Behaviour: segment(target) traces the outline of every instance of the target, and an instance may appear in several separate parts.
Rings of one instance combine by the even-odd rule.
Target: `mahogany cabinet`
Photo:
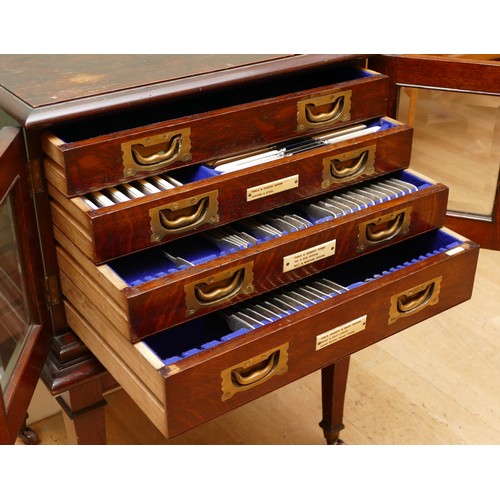
[[[12,442],[20,428],[39,373],[62,407],[73,438],[80,443],[105,443],[104,392],[119,383],[165,436],[172,437],[317,370],[322,369],[323,418],[320,424],[328,443],[338,443],[350,354],[470,298],[479,247],[468,238],[444,228],[449,188],[411,168],[412,127],[390,116],[394,82],[388,66],[359,55],[316,55],[58,56],[0,56],[0,107],[12,126],[2,129],[0,166],[2,254],[0,353],[1,357],[0,442]]]

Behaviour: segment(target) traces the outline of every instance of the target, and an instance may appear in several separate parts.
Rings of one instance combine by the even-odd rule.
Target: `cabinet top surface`
[[[212,87],[250,81],[275,74],[354,58],[356,56],[336,55],[279,55],[249,54],[121,55],[24,55],[0,55],[0,106],[26,127],[57,121],[100,110],[128,106],[132,103],[144,102]]]
[[[53,104],[112,92],[200,75],[275,59],[281,56],[242,54],[244,55],[4,55],[0,57],[0,81],[2,86],[34,108]]]

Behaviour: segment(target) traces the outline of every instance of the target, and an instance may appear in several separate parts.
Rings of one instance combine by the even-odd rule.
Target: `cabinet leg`
[[[68,444],[97,445],[106,444],[105,414],[104,407],[106,404],[103,394],[101,379],[98,378],[93,380],[79,385],[69,390],[56,398],[63,410],[63,415],[68,438]]]
[[[328,444],[345,444],[339,438],[340,431],[344,428],[343,422],[343,413],[350,357],[348,356],[333,364],[322,369],[322,396],[323,418],[319,425],[323,430],[324,436]]]
[[[40,443],[40,440],[36,432],[31,428],[27,426],[27,420],[29,416],[27,413],[24,422],[19,432],[18,437],[22,439],[24,444],[29,445],[36,445]]]

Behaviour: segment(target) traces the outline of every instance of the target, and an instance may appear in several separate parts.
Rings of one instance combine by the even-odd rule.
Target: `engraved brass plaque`
[[[338,183],[357,178],[362,175],[372,175],[375,171],[374,167],[376,152],[376,144],[367,146],[332,156],[323,159],[322,163],[323,167],[323,181],[322,186],[326,188],[333,183]]]
[[[388,324],[392,324],[401,318],[414,314],[424,309],[425,307],[437,304],[439,301],[439,297],[442,279],[442,275],[433,279],[392,296],[390,300],[390,307]]]
[[[229,399],[239,392],[248,390],[267,381],[274,376],[285,374],[288,370],[288,351],[289,343],[285,344],[267,351],[259,355],[225,369],[221,373],[221,385],[222,393],[221,400],[225,401]]]
[[[287,177],[249,188],[247,190],[246,202],[251,201],[275,194],[288,190],[297,188],[299,185],[299,174]]]
[[[309,129],[321,128],[327,126],[350,119],[351,102],[352,90],[337,92],[332,94],[304,99],[297,103],[297,132],[303,132]]]
[[[367,315],[364,315],[328,331],[316,336],[316,351],[324,348],[359,332],[365,330],[367,321]]]
[[[218,205],[218,190],[213,191],[189,197],[185,199],[169,203],[149,210],[151,233],[151,242],[156,242],[161,241],[166,235],[191,231],[204,224],[215,224],[219,222]]]
[[[283,273],[285,273],[334,255],[336,247],[336,239],[321,244],[293,254],[283,257]]]
[[[190,129],[189,127],[125,142],[121,144],[122,156],[124,169],[123,174],[124,178],[132,177],[139,172],[154,172],[176,162],[187,162],[191,160],[191,152]]]
[[[248,295],[254,291],[253,280],[253,261],[251,261],[212,275],[206,278],[185,285],[186,309],[186,317],[190,317],[201,309],[222,304],[239,294]]]
[[[398,236],[403,236],[408,234],[411,220],[411,215],[412,207],[410,206],[370,220],[360,223],[359,227],[357,252],[361,253],[371,246],[384,243]]]

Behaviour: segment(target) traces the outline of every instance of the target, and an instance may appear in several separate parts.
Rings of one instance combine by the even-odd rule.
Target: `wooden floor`
[[[362,351],[352,357],[345,407],[345,428],[340,437],[349,445],[392,444],[500,444],[500,252],[481,250],[474,292],[471,300]],[[121,389],[109,395],[106,411],[108,444],[274,444],[325,444],[318,424],[321,414],[320,373],[317,372],[273,393],[169,441],[162,436]],[[32,425],[44,445],[66,444],[66,435],[61,414]]]

